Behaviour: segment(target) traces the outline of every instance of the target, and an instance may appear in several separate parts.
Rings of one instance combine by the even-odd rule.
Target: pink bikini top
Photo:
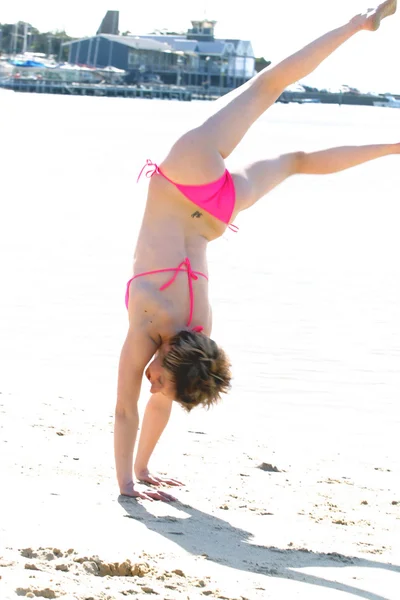
[[[228,225],[231,230],[236,232],[239,228],[229,222],[234,210],[236,197],[234,183],[231,175],[227,169],[218,180],[210,183],[198,185],[185,185],[177,183],[168,178],[160,169],[158,165],[147,159],[146,163],[141,170],[137,180],[137,183],[144,171],[147,178],[151,178],[156,173],[163,177],[172,184],[187,198],[196,205],[221,221]]]
[[[133,277],[128,281],[126,289],[125,300],[126,309],[128,308],[130,283],[135,279],[142,276],[145,276],[157,273],[174,272],[174,275],[165,283],[159,288],[160,292],[164,290],[174,282],[179,272],[187,272],[190,305],[189,316],[187,327],[191,325],[193,315],[194,305],[193,280],[198,280],[198,276],[201,276],[208,280],[207,276],[201,272],[193,271],[191,265],[189,258],[185,258],[176,268],[164,269],[155,270],[138,274]],[[198,332],[204,331],[202,326],[195,326],[191,331]]]

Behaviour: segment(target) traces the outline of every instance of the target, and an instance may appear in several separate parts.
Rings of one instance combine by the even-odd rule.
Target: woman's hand
[[[148,469],[142,469],[134,472],[138,480],[155,486],[163,485],[178,486],[183,486],[184,484],[176,479],[164,477],[155,476],[150,474]]]
[[[151,490],[145,486],[143,486],[131,483],[120,489],[120,493],[125,496],[142,499],[153,501],[154,500],[159,501],[170,502],[176,500],[176,498],[160,490],[155,491]]]

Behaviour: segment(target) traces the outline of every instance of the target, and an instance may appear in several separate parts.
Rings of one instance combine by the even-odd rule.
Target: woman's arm
[[[146,407],[142,422],[141,431],[135,463],[135,473],[138,480],[155,485],[160,485],[164,484],[171,485],[183,485],[178,480],[168,477],[163,477],[155,476],[149,472],[148,465],[151,456],[169,420],[173,400],[160,393],[152,394],[152,395]]]
[[[117,399],[115,414],[114,443],[115,459],[117,478],[121,494],[147,498],[168,500],[172,498],[162,492],[142,492],[135,488],[133,477],[133,456],[136,440],[139,421],[138,414],[138,400],[140,395],[141,383],[145,367],[152,357],[156,349],[155,343],[147,336],[130,329],[127,336],[121,352],[119,365]]]

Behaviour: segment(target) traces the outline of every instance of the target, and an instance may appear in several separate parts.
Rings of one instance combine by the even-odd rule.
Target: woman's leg
[[[233,173],[237,195],[234,217],[241,211],[250,207],[258,200],[291,175],[298,174],[332,174],[387,155],[400,154],[400,143],[395,144],[384,144],[357,146],[344,146],[310,153],[300,152],[289,153],[275,159],[256,162],[246,168],[240,173]]]
[[[221,175],[224,169],[224,159],[231,153],[251,126],[264,111],[274,103],[288,85],[303,78],[314,70],[331,54],[345,42],[358,32],[364,30],[374,31],[378,28],[381,20],[396,11],[398,0],[388,0],[375,9],[355,17],[348,23],[326,34],[275,66],[266,68],[241,87],[216,102],[214,114],[199,127],[187,133],[175,144],[162,166],[167,175],[172,179],[184,184],[198,184],[205,183]]]

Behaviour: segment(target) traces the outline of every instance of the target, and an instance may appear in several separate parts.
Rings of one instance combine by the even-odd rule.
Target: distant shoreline
[[[207,89],[184,86],[156,85],[121,85],[59,82],[24,78],[0,80],[0,88],[23,93],[39,93],[69,95],[82,95],[112,97],[143,98],[152,98],[187,101],[196,100],[213,100],[221,96],[219,89]],[[317,91],[285,91],[276,102],[283,103],[317,103],[328,104],[374,106],[377,102],[381,106],[392,105],[388,97],[384,95],[378,95],[347,92],[337,93]],[[400,96],[392,95],[394,102],[399,101],[400,108]]]

